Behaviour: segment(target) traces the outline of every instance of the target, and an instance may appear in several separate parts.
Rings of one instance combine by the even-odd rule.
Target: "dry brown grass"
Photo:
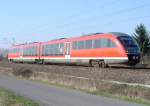
[[[4,62],[6,63],[0,63],[0,66],[5,68],[9,68],[13,69],[8,72],[10,72],[17,76],[20,76],[34,80],[42,81],[55,84],[68,86],[72,88],[82,89],[86,90],[91,91],[97,94],[110,94],[114,96],[121,97],[127,97],[128,99],[132,99],[144,102],[146,101],[150,102],[150,89],[142,87],[136,86],[137,87],[130,86],[123,84],[118,84],[106,83],[101,80],[113,80],[127,82],[136,83],[140,83],[145,84],[145,83],[150,81],[150,70],[148,69],[138,69],[118,68],[108,68],[102,69],[89,67],[79,66],[58,65],[47,65],[27,64],[18,64],[10,63]],[[72,77],[72,76],[76,76],[77,77]]]
[[[30,78],[32,76],[33,72],[29,69],[25,67],[14,67],[13,70],[13,74],[17,76],[21,76],[26,78]]]

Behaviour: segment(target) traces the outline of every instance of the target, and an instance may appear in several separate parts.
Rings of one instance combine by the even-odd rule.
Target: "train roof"
[[[131,36],[129,35],[124,33],[118,32],[109,32],[109,33],[119,37],[122,36]]]
[[[106,33],[106,35],[111,34],[117,37],[124,36],[131,36],[129,35],[124,33],[118,32],[113,32],[105,33],[101,33],[97,32],[99,33],[93,33],[85,34],[80,36],[69,38],[61,38],[48,41],[42,42],[33,42],[21,44],[15,45],[12,46],[14,47],[23,46],[35,44],[42,43],[55,42],[60,42],[61,41],[62,42],[75,39],[84,38],[86,37],[96,35],[94,36],[98,35],[102,36],[101,35],[105,36]]]
[[[30,43],[25,43],[12,45],[12,48],[16,48],[26,46],[39,44],[41,42],[28,42]]]
[[[100,35],[111,34],[117,37],[126,36],[131,36],[125,33],[119,32],[110,32],[108,33],[94,33],[86,34],[78,37],[85,37],[89,36],[98,35],[99,34]],[[76,38],[76,37],[75,36],[75,38]]]
[[[39,42],[30,42],[28,43],[16,44],[12,46],[18,46],[31,44],[41,43]]]
[[[68,38],[60,38],[51,40],[49,41],[54,41],[66,39]]]
[[[105,34],[103,33],[97,32],[99,33],[93,33],[85,34],[79,37],[90,36],[100,34]]]

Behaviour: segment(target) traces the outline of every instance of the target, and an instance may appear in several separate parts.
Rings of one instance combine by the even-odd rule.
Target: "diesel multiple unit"
[[[79,63],[88,64],[92,66],[97,66],[104,67],[110,64],[126,64],[133,65],[137,64],[140,60],[140,52],[139,48],[137,44],[133,39],[132,37],[126,34],[117,32],[114,32],[110,33],[99,33],[82,36],[78,37],[70,38],[63,38],[46,42],[38,42],[25,44],[15,45],[11,48],[10,49],[8,55],[8,59],[13,62],[25,62],[46,63],[74,63],[78,64]]]

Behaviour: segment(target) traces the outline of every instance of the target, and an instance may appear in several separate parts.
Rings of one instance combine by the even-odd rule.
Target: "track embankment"
[[[150,82],[150,68],[133,68],[125,67],[121,67],[103,68],[105,69],[89,67],[84,66],[66,65],[59,64],[55,65],[48,65],[30,64],[13,63],[9,63],[6,61],[2,61],[4,62],[0,62],[0,66],[1,68],[5,68],[6,72],[8,70],[12,70],[13,73],[17,75],[22,74],[29,76],[29,74],[41,72],[43,73],[52,74],[69,75],[78,77],[82,77],[99,80],[109,80],[125,82],[130,83],[134,83],[149,84]]]
[[[105,68],[103,69],[90,67],[82,66],[59,65],[49,65],[29,64],[25,64],[17,63],[19,64],[14,63],[2,62],[1,61],[0,66],[1,73],[3,73],[17,76],[33,80],[45,82],[52,84],[54,84],[66,86],[73,88],[85,90],[91,92],[95,94],[110,94],[116,96],[126,97],[138,101],[136,102],[142,101],[142,103],[146,101],[150,102],[150,89],[147,87],[142,86],[144,85],[149,85],[150,83],[150,69],[144,69],[128,68],[124,67],[120,68],[112,67],[114,68]]]

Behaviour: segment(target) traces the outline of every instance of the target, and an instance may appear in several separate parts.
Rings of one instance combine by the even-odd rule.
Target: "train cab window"
[[[89,49],[92,48],[92,40],[86,40],[85,43],[85,49]]]
[[[126,47],[136,46],[137,45],[136,42],[131,38],[133,37],[125,36],[122,36],[118,37],[118,38],[122,44]]]

